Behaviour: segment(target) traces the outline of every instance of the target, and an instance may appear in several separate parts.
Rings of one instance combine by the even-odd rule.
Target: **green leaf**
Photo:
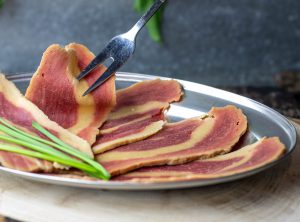
[[[162,36],[161,32],[162,26],[163,13],[165,5],[163,5],[152,17],[148,22],[146,25],[147,28],[151,39],[157,42],[162,42]],[[135,11],[141,14],[146,12],[151,6],[154,2],[154,0],[135,0],[134,5],[134,7]]]
[[[140,13],[143,13],[144,12],[146,7],[147,7],[147,0],[135,0],[134,3],[134,10]]]
[[[146,26],[148,29],[149,34],[152,39],[157,42],[162,42],[161,27],[160,16],[160,12],[157,12],[149,21],[146,25]]]
[[[0,9],[4,4],[5,0],[0,0]]]

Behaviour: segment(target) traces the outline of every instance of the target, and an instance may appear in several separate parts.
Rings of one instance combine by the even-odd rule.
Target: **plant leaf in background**
[[[0,0],[0,9],[4,4],[4,0]]]
[[[163,16],[163,13],[165,5],[163,5],[152,17],[148,22],[146,25],[147,28],[151,39],[157,42],[162,42],[162,36],[161,32]],[[142,14],[148,10],[154,2],[154,0],[135,0],[134,4],[134,8],[138,13]]]

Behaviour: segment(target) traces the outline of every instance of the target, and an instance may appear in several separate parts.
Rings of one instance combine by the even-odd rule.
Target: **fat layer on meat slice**
[[[165,124],[164,116],[162,113],[161,115],[151,116],[145,116],[145,118],[139,119],[115,128],[116,129],[103,130],[99,136],[95,145],[93,147],[95,151],[96,148],[101,148],[102,152],[106,150],[109,150],[119,146],[124,145],[138,141],[146,138],[156,133],[163,128],[164,123]]]
[[[84,97],[82,95],[88,88],[92,84],[103,74],[106,69],[103,65],[99,65],[86,77],[79,81],[76,78],[79,74],[90,62],[95,57],[86,47],[80,44],[73,43],[63,47],[54,44],[48,47],[44,53],[39,67],[33,76],[31,80],[25,96],[36,105],[52,120],[56,122],[71,132],[88,141],[90,145],[94,143],[99,132],[99,127],[103,124],[112,108],[114,107],[116,102],[115,87],[115,78],[114,76],[104,83],[103,85]]]
[[[247,120],[242,111],[234,106],[230,105],[219,108],[212,108],[205,118],[202,117],[189,119],[175,123],[170,123],[166,124],[161,131],[146,139],[138,142],[122,146],[103,153],[96,156],[96,159],[113,175],[123,174],[132,170],[147,166],[166,165],[174,165],[189,162],[200,158],[202,159],[229,152],[233,146],[245,132],[247,128]]]
[[[171,166],[165,166],[147,167],[122,175],[115,177],[114,180],[119,181],[125,181],[149,183],[158,182],[186,181],[190,180],[211,179],[233,175],[255,169],[261,167],[278,159],[282,155],[285,150],[285,146],[280,141],[278,137],[272,137],[270,138],[263,138],[253,144],[244,147],[236,151],[227,154],[204,160],[198,160],[181,165]]]
[[[179,101],[183,93],[180,84],[174,80],[165,80],[158,79],[154,80],[150,80],[137,83],[127,88],[123,89],[117,91],[117,104],[100,130],[100,134],[97,138],[96,142],[93,146],[93,151],[98,154],[116,147],[142,140],[156,133],[161,130],[165,122],[165,118],[163,113],[169,106],[171,102]]]
[[[38,107],[24,97],[12,82],[8,81],[3,74],[0,74],[0,116],[12,124],[21,129],[30,133],[42,136],[39,132],[35,130],[32,126],[33,121],[37,122],[64,142],[92,157],[93,155],[90,145],[84,140],[63,128],[55,122],[50,120]],[[26,171],[51,171],[51,164],[46,161],[31,158],[8,152],[1,151],[0,157],[0,161],[3,166]]]

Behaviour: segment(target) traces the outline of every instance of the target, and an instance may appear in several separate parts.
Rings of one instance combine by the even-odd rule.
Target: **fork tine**
[[[78,75],[77,80],[80,80],[88,74],[94,69],[98,66],[96,65],[98,65],[104,61],[108,58],[108,54],[106,50],[104,50],[96,56],[82,72]]]
[[[96,88],[100,86],[101,85],[113,75],[115,71],[121,67],[123,63],[122,62],[114,61],[102,75],[86,90],[83,95],[84,96],[88,94]]]

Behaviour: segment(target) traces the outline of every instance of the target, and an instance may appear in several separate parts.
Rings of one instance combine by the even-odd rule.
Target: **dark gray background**
[[[129,62],[121,70],[167,76],[194,81],[211,85],[252,85],[265,86],[274,84],[274,74],[284,70],[300,68],[300,20],[299,16],[300,1],[296,0],[203,0],[199,1],[191,0],[169,0],[165,13],[164,27],[163,32],[165,41],[162,46],[149,39],[146,29],[142,31],[139,37],[136,52]],[[132,8],[133,0],[42,0],[6,0],[4,7],[0,11],[0,70],[6,73],[21,73],[35,70],[38,65],[43,51],[52,43],[66,44],[70,42],[78,42],[84,44],[97,53],[111,37],[125,31],[139,18]]]

